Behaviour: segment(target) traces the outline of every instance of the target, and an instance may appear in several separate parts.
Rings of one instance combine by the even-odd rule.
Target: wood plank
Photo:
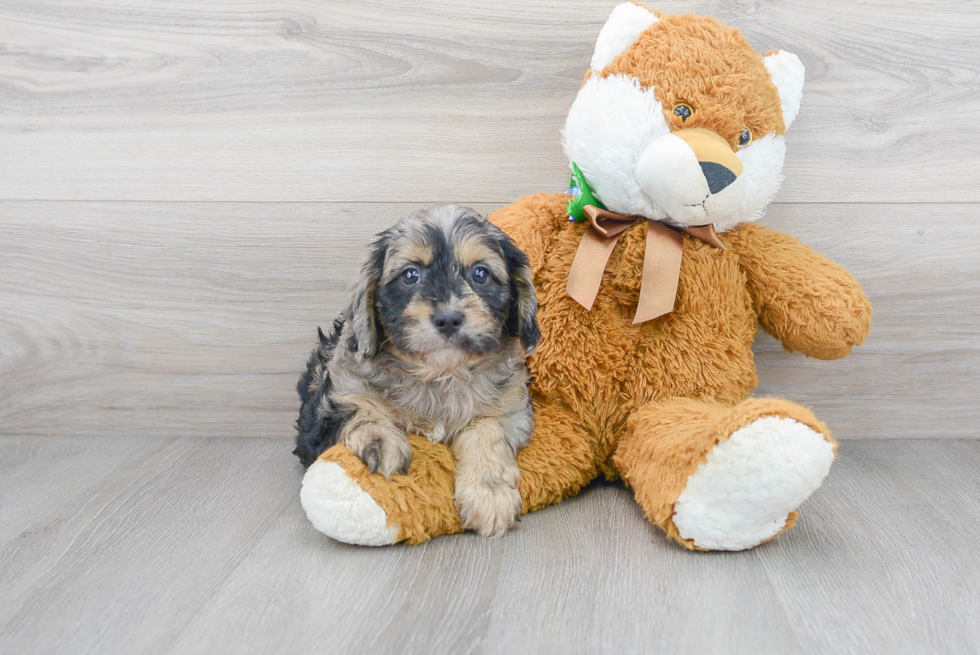
[[[345,290],[369,237],[409,211],[408,206],[110,203],[4,203],[0,211],[0,396],[0,433],[100,435],[290,436],[298,404],[293,386],[315,341],[317,325],[329,326],[344,305]]]
[[[232,440],[176,439],[147,459],[104,479],[82,495],[64,495],[41,507],[25,533],[31,538],[12,538],[0,547],[0,650],[6,653],[64,652],[81,653],[165,652],[184,626],[193,620],[201,600],[213,595],[266,529],[289,507],[298,506],[297,481],[301,469],[282,440]],[[148,442],[142,438],[101,439],[104,455],[119,442]],[[75,471],[59,479],[68,490],[72,481],[89,475],[76,464]],[[70,449],[65,449],[65,462],[75,462]],[[62,445],[74,438],[54,438]]]
[[[558,131],[587,67],[594,39],[614,2],[570,4],[556,0],[509,0],[491,5],[450,0],[432,3],[397,0],[379,5],[334,1],[167,3],[133,0],[109,3],[73,0],[3,0],[0,11],[0,199],[403,201],[420,202],[453,199],[504,203],[530,192],[561,190],[568,177]],[[801,115],[791,130],[783,202],[979,201],[980,123],[955,119],[980,113],[980,50],[974,45],[980,24],[980,5],[934,0],[912,4],[899,0],[756,3],[655,2],[661,11],[708,13],[743,29],[759,51],[781,46],[799,54],[808,68],[808,84]]]
[[[980,628],[975,617],[980,615],[980,566],[973,555],[980,532],[980,521],[976,521],[980,483],[975,474],[980,461],[980,441],[860,442],[842,442],[837,462],[823,488],[806,503],[803,528],[771,543],[760,559],[789,616],[797,617],[793,624],[797,636],[810,653],[972,653],[980,649]],[[970,497],[966,504],[973,514],[963,514],[962,498]],[[953,495],[950,490],[962,485],[963,495]],[[801,561],[801,551],[812,555]]]
[[[411,205],[0,202],[0,415],[0,434],[35,434],[195,436],[291,436],[297,402],[293,388],[319,325],[327,325],[342,308],[359,253],[374,233],[415,208]],[[866,344],[844,361],[822,362],[784,353],[776,342],[763,335],[756,347],[763,394],[784,396],[813,407],[841,437],[977,437],[980,380],[980,262],[974,254],[978,233],[975,205],[779,205],[765,219],[769,225],[797,235],[852,270],[871,296],[876,310],[873,333]]]
[[[333,542],[311,528],[298,504],[289,508],[223,588],[207,604],[174,645],[175,653],[204,653],[228,650],[246,653],[462,653],[479,653],[486,647],[486,629],[489,607],[494,599],[495,577],[517,552],[503,547],[501,543],[461,535],[438,540],[422,546],[373,549],[347,546]]]
[[[0,587],[0,647],[5,652],[140,653],[512,653],[623,652],[882,653],[968,653],[980,649],[980,568],[973,553],[980,531],[979,441],[844,441],[834,470],[822,489],[804,505],[799,526],[775,541],[748,552],[697,554],[668,543],[644,518],[628,490],[612,484],[595,484],[561,505],[530,514],[506,537],[487,541],[468,534],[438,539],[419,547],[361,548],[337,544],[314,531],[304,518],[296,495],[301,471],[278,439],[175,439],[155,457],[100,484],[87,498],[47,499],[30,528],[36,543],[27,549],[16,538],[0,545],[0,563],[12,580]],[[142,440],[83,438],[92,452]],[[74,462],[75,438],[49,438]]]
[[[304,653],[327,647],[333,652],[397,653],[496,653],[639,652],[641,645],[657,644],[657,651],[675,647],[686,653],[697,642],[701,652],[799,653],[799,644],[755,554],[698,557],[666,542],[645,520],[626,490],[614,485],[596,485],[561,505],[529,515],[507,538],[487,542],[468,534],[441,538],[418,547],[372,550],[344,547],[304,528],[303,517],[285,517],[272,528],[177,643],[177,653],[204,653],[230,647],[250,653]],[[754,629],[763,615],[771,630]],[[727,602],[744,593],[744,603]]]
[[[39,517],[67,498],[90,498],[107,479],[119,477],[120,470],[138,466],[143,460],[155,456],[171,439],[150,437],[118,440],[111,437],[96,437],[81,439],[50,439],[42,437],[16,437],[2,436],[0,440],[0,544],[15,538],[29,544],[37,535],[23,529],[30,524],[36,524]],[[0,573],[0,587],[6,573]]]
[[[678,652],[785,653],[803,650],[792,630],[792,620],[761,573],[760,552],[715,553],[703,558],[665,540],[661,532],[647,521],[630,492],[615,485],[597,485],[573,500],[577,505],[566,509],[563,505],[525,518],[510,552],[515,562],[500,571],[488,634],[494,653],[523,651],[540,653],[583,652]],[[758,623],[765,616],[767,630],[745,629]],[[555,519],[566,510],[560,523]]]

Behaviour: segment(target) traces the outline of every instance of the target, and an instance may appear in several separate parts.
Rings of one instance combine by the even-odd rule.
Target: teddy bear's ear
[[[799,58],[794,54],[781,50],[772,52],[764,58],[764,62],[778,91],[784,122],[787,129],[789,128],[799,112],[803,89],[805,68]]]
[[[615,7],[598,35],[591,63],[591,69],[597,72],[601,71],[630,46],[645,29],[659,20],[656,14],[641,6],[631,3],[625,3]]]

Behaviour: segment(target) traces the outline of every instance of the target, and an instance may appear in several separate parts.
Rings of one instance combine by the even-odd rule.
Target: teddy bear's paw
[[[483,537],[494,537],[501,536],[515,524],[519,518],[522,502],[517,486],[505,482],[489,483],[481,480],[468,483],[458,480],[455,495],[455,504],[465,529],[474,531]]]
[[[302,506],[311,522],[318,531],[340,542],[371,546],[389,545],[395,543],[398,532],[397,526],[389,526],[388,515],[369,494],[337,463],[320,459],[312,464],[304,476],[300,496]]]
[[[674,506],[673,521],[681,536],[700,548],[715,550],[741,550],[753,547],[775,536],[785,528],[788,516],[821,485],[828,473],[834,458],[834,447],[822,434],[792,419],[770,416],[756,419],[717,444],[690,478]]]

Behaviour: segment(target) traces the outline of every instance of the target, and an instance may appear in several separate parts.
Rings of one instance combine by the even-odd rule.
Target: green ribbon
[[[575,162],[571,162],[572,172],[569,184],[570,188],[568,192],[573,195],[566,208],[569,216],[576,222],[584,222],[588,219],[584,213],[584,208],[588,205],[592,205],[602,209],[606,209],[604,205],[595,197],[581,170]],[[578,191],[577,195],[574,191]]]

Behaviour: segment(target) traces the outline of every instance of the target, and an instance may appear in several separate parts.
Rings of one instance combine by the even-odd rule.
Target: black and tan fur
[[[343,442],[371,469],[388,477],[408,471],[412,455],[406,433],[421,433],[431,441],[450,445],[456,460],[455,500],[464,526],[486,536],[500,535],[515,523],[521,506],[516,454],[529,441],[533,426],[533,411],[529,397],[525,353],[532,353],[540,337],[535,315],[537,303],[527,258],[504,233],[470,209],[443,204],[414,213],[380,234],[370,249],[346,313],[336,320],[330,335],[322,334],[297,387],[302,401],[295,453],[306,468],[328,447]]]

